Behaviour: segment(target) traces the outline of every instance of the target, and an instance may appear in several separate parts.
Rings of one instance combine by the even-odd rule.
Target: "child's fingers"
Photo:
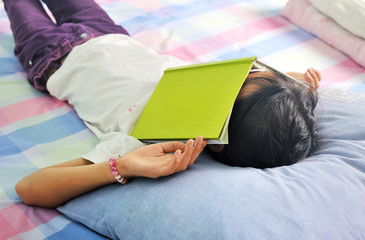
[[[161,168],[161,174],[166,175],[172,174],[172,173],[186,170],[188,166],[192,165],[203,150],[207,143],[207,141],[204,141],[202,136],[196,138],[196,140],[190,139],[186,142],[184,151],[182,154],[180,149],[176,150],[174,154],[174,159],[169,162],[169,164],[164,167],[163,170]],[[167,149],[171,149],[171,146],[166,146],[165,150]]]
[[[155,176],[155,178],[163,176],[167,176],[172,174],[176,172],[180,164],[181,160],[181,150],[176,150],[173,155],[173,159],[170,158],[170,156],[168,156],[169,158],[168,164],[160,168],[160,171],[158,176]]]
[[[203,139],[203,136],[202,138],[202,143],[201,143],[199,151],[197,157],[196,155],[196,159],[197,159],[199,155],[203,152],[208,142],[208,141]]]
[[[318,70],[317,70],[313,68],[309,68],[306,72],[304,76],[305,80],[306,81],[311,84],[315,89],[319,88],[319,81],[321,80],[321,76]]]
[[[160,145],[162,148],[163,153],[175,152],[175,151],[179,149],[182,150],[185,148],[185,144],[181,142],[177,141],[171,141],[173,142],[168,142],[160,143]]]
[[[316,89],[319,88],[319,81],[323,80],[322,79],[321,73],[316,69],[315,68],[311,68],[312,72],[312,74],[316,77],[314,78],[315,82],[315,85]]]
[[[317,79],[316,81],[316,74],[310,69],[312,68],[308,69],[308,74],[310,75],[312,87],[313,86],[316,90],[318,86],[317,82],[318,83]]]
[[[316,73],[318,80],[319,81],[321,81],[322,77],[320,71],[314,68],[311,69]]]
[[[319,86],[319,82],[320,78],[319,80],[320,75],[317,74],[317,70],[316,72],[313,68],[310,68],[309,71],[313,80],[313,85],[315,88],[316,90]]]
[[[314,86],[314,81],[309,69],[308,69],[304,75],[304,80],[308,83],[312,84],[314,88],[315,84]]]
[[[193,139],[189,139],[186,143],[185,145],[185,149],[182,155],[181,154],[181,159],[178,170],[176,171],[181,171],[185,170],[188,166],[190,162],[192,154],[193,154],[194,148],[194,141]]]
[[[202,136],[199,136],[195,141],[192,139],[189,140],[186,144],[185,150],[183,154],[182,155],[180,165],[179,167],[179,171],[183,171],[184,170],[189,166],[193,164],[199,155],[203,150],[206,144],[206,141],[204,141]]]
[[[206,144],[206,141],[204,141],[202,136],[200,136],[196,138],[194,146],[194,150],[193,150],[191,158],[189,164],[189,166],[193,164],[200,154],[203,151]]]

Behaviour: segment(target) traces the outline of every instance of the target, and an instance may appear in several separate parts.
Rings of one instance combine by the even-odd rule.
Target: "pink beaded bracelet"
[[[109,162],[109,166],[111,171],[114,176],[114,177],[119,183],[124,184],[128,183],[129,181],[130,180],[119,175],[117,168],[116,167],[116,160],[121,156],[119,155],[114,155],[110,157]]]

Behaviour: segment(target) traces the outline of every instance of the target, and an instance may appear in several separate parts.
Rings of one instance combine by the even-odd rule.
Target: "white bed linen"
[[[356,35],[360,37],[365,38],[365,0],[309,0],[314,7],[321,11],[321,12],[335,20],[339,25],[343,27],[347,30]]]
[[[336,48],[348,55],[359,64],[365,67],[365,39],[364,39],[353,34],[340,26],[333,20],[318,10],[307,0],[290,0],[282,10],[281,14],[298,26],[315,35]]]

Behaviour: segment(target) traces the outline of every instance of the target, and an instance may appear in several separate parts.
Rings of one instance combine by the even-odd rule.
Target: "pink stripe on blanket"
[[[241,43],[246,41],[255,36],[268,31],[272,30],[277,29],[290,24],[288,21],[279,15],[277,15],[272,17],[263,19],[255,22],[250,23],[241,27],[230,30],[216,35],[201,39],[201,40],[170,50],[163,52],[165,54],[177,56],[183,60],[189,61],[201,55],[218,50],[233,43],[239,42]]]
[[[48,97],[36,97],[38,98],[33,98],[23,101],[1,108],[0,109],[0,127],[34,116],[46,113],[47,112],[61,107],[67,104],[63,102],[54,98]]]
[[[60,215],[60,212],[59,212],[55,209],[44,208],[38,207],[29,206],[23,203],[19,203],[18,205],[17,203],[18,208],[24,212],[24,213],[32,223],[38,226],[42,224],[50,222],[51,220]]]
[[[11,206],[0,210],[0,227],[1,239],[8,239],[21,233],[23,233],[31,230],[35,228],[36,227],[27,217],[15,204]]]
[[[99,4],[106,4],[116,2],[119,0],[97,0],[95,1]]]
[[[334,84],[341,83],[346,81],[358,75],[359,74],[365,74],[365,69],[356,63],[351,59],[347,59],[347,60],[341,62],[331,67],[327,68],[321,70],[322,77],[321,86],[324,87],[328,87]]]
[[[10,31],[10,24],[7,20],[7,22],[0,22],[0,34],[5,33],[11,32]]]

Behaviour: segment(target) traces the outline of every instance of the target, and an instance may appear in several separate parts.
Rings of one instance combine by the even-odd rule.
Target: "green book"
[[[171,141],[173,140],[184,141],[191,138],[194,139],[201,134],[209,143],[224,144],[228,144],[228,125],[232,109],[236,98],[244,82],[252,67],[256,57],[245,58],[192,65],[167,69],[157,86],[136,124],[131,134],[135,138],[148,142]]]

